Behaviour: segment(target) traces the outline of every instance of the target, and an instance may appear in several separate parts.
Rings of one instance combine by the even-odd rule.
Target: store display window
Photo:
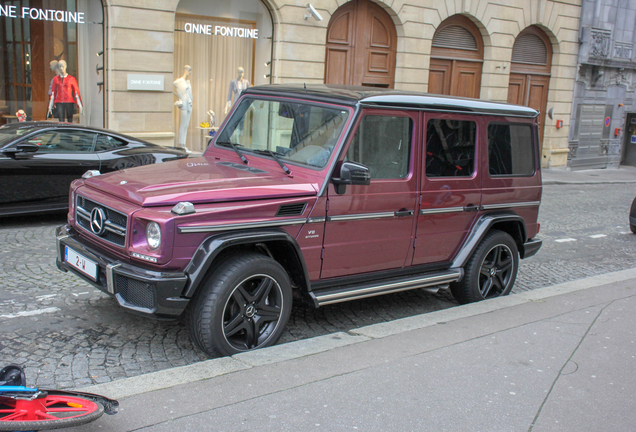
[[[205,148],[210,137],[224,120],[243,90],[251,86],[270,83],[272,38],[273,26],[269,10],[258,0],[237,0],[230,2],[219,0],[180,0],[175,17],[174,84],[175,105],[174,116],[176,145],[199,151]]]
[[[72,122],[102,127],[104,123],[103,74],[103,8],[100,0],[15,0],[10,2],[0,2],[0,97],[0,123],[4,124],[19,121],[44,120]]]

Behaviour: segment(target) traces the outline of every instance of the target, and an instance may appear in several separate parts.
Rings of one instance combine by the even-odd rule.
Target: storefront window
[[[10,2],[0,2],[0,123],[4,124],[20,120],[23,112],[27,120],[62,120],[103,127],[103,70],[97,68],[103,65],[103,43],[102,6],[100,0],[15,0]]]
[[[269,12],[259,0],[236,0],[231,2],[220,0],[181,0],[176,11],[175,22],[174,81],[175,104],[174,117],[176,145],[183,146],[195,151],[204,150],[211,132],[215,132],[243,90],[249,86],[270,83],[272,22]]]

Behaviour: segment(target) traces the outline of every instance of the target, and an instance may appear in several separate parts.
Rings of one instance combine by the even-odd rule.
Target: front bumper
[[[135,312],[160,318],[177,318],[183,311],[190,300],[181,296],[189,278],[183,272],[161,272],[148,270],[117,259],[104,253],[93,247],[85,244],[75,230],[69,224],[56,228],[57,250],[56,266],[63,272],[70,271],[92,285],[111,296],[115,297],[121,306]],[[97,264],[98,268],[98,276],[96,281],[76,269],[64,261],[66,246]]]

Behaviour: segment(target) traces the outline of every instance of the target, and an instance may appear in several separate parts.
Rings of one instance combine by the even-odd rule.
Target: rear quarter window
[[[488,148],[489,174],[492,176],[532,176],[535,171],[535,163],[532,128],[530,125],[501,124],[488,124]]]

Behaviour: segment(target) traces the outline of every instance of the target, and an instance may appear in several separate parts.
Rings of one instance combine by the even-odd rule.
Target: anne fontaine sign
[[[85,23],[85,16],[84,12],[75,12],[63,10],[34,8],[30,7],[22,7],[18,9],[17,5],[5,4],[0,4],[0,17],[16,18],[38,20],[72,23]]]
[[[185,23],[184,30],[187,33],[193,33],[210,35],[258,39],[258,29],[254,29],[238,27],[232,27],[217,25],[212,25],[189,23]]]

